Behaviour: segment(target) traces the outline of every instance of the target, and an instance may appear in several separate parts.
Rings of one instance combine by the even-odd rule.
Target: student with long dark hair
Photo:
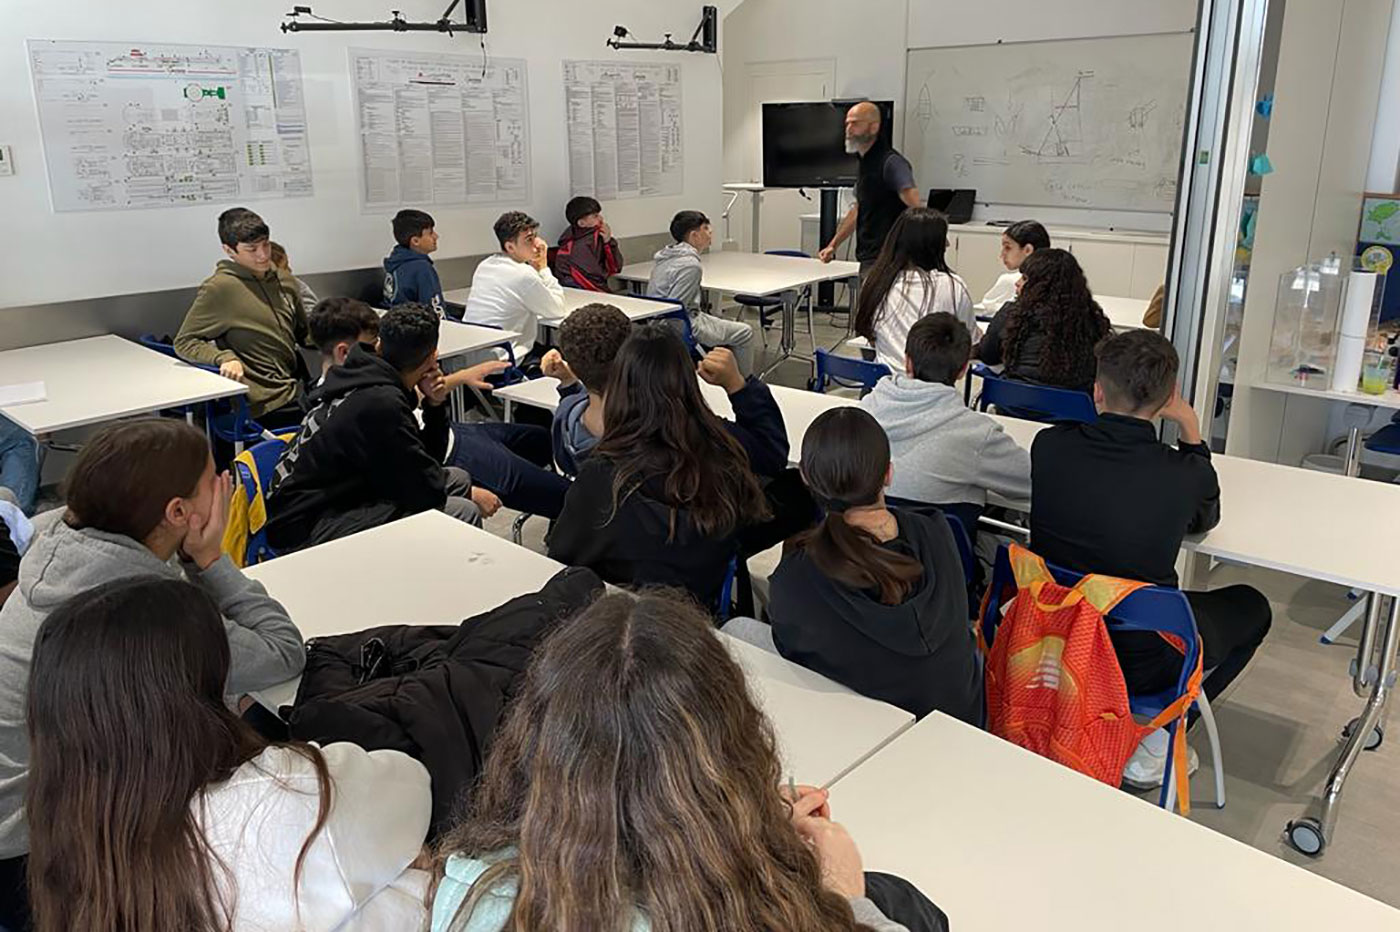
[[[1025,260],[1038,249],[1049,249],[1052,244],[1048,233],[1043,225],[1033,219],[1012,223],[1003,230],[1000,239],[1000,258],[1003,265],[1008,271],[999,277],[982,299],[981,306],[984,310],[994,313],[1007,303],[1015,299],[1021,275],[1020,269]]]
[[[892,475],[889,443],[878,421],[859,407],[841,407],[822,413],[803,436],[802,475],[825,516],[818,526],[792,539],[770,581],[769,613],[774,644],[783,656],[866,695],[897,705],[920,717],[935,709],[977,725],[981,718],[981,679],[968,622],[968,600],[963,567],[947,520],[938,512],[923,514],[887,507],[884,494]]]
[[[977,326],[971,300],[964,282],[947,265],[948,223],[940,212],[928,208],[910,207],[896,219],[870,272],[862,281],[854,330],[874,344],[876,359],[897,372],[902,370],[905,344],[909,330],[917,320],[932,313],[947,312],[957,317],[975,334]]]
[[[445,837],[438,850],[440,878],[433,905],[432,932],[521,932],[541,930],[615,930],[619,932],[850,932],[927,932],[947,928],[942,914],[907,883],[886,875],[863,873],[858,850],[846,830],[832,820],[826,791],[800,786],[795,801],[780,794],[783,777],[771,727],[751,698],[742,672],[702,614],[684,602],[653,593],[638,597],[620,593],[603,597],[578,618],[562,626],[541,647],[487,759],[485,774],[462,824]]]
[[[684,587],[707,605],[715,605],[730,560],[738,554],[740,529],[769,518],[769,507],[754,467],[756,460],[787,462],[787,439],[782,417],[766,385],[740,375],[728,349],[713,350],[699,366],[699,376],[726,389],[737,418],[733,431],[707,406],[685,346],[668,327],[640,327],[620,349],[604,399],[603,436],[582,465],[549,538],[549,556],[564,563],[590,567],[608,582],[624,585],[660,584]]]
[[[1096,345],[1112,332],[1109,320],[1094,299],[1080,265],[1069,251],[1053,248],[1035,250],[1020,266],[1023,277],[1019,298],[998,311],[977,349],[978,358],[991,365],[1003,364],[1006,377],[1085,392],[1092,392],[1096,363],[1094,353]]]
[[[36,932],[109,929],[113,932],[233,932],[237,930],[394,930],[418,928],[428,876],[407,868],[421,853],[431,808],[425,767],[399,751],[366,751],[351,745],[268,744],[224,703],[231,654],[218,610],[211,597],[186,582],[137,576],[106,584],[72,599],[48,617],[39,631],[29,692],[29,738],[33,757],[27,807],[43,817],[32,819],[29,880]]]
[[[303,639],[283,608],[221,552],[232,487],[227,473],[216,474],[204,434],[179,420],[151,418],[120,423],[104,430],[85,444],[66,480],[66,507],[44,513],[34,520],[34,534],[20,562],[18,586],[0,611],[0,923],[12,929],[22,927],[13,910],[23,911],[22,886],[11,881],[23,873],[23,858],[29,848],[24,802],[30,759],[24,713],[35,638],[44,619],[66,601],[103,583],[140,576],[189,581],[214,599],[230,658],[230,673],[220,689],[234,697],[283,682],[299,674],[305,662]],[[154,731],[167,726],[161,718],[152,716],[147,726]]]

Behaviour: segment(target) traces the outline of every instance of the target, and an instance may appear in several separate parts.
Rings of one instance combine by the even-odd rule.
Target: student
[[[526,424],[452,422],[444,463],[470,473],[475,484],[494,493],[506,507],[550,518],[558,517],[568,485],[567,479],[547,469],[552,461],[549,431],[541,427]],[[374,345],[379,335],[379,317],[368,305],[350,298],[332,298],[320,303],[309,317],[312,336],[323,356],[322,380],[333,365],[343,365],[355,344]],[[483,389],[492,388],[486,378],[503,370],[508,364],[502,361],[487,361],[443,376],[448,391],[462,385]]]
[[[747,375],[753,372],[754,354],[754,331],[750,325],[741,321],[731,321],[705,312],[701,308],[703,268],[699,254],[709,248],[713,239],[710,220],[700,211],[686,210],[676,214],[670,224],[670,234],[675,242],[655,253],[653,267],[648,286],[648,294],[682,302],[689,312],[692,335],[696,341],[706,348],[728,347],[734,354],[742,374]]]
[[[294,275],[290,266],[289,258],[283,246],[274,241],[270,243],[271,257],[273,265],[281,277],[291,280],[296,286],[302,302],[303,310],[309,315],[311,310],[319,303],[319,299],[314,291],[302,280]]]
[[[352,744],[268,743],[229,709],[222,697],[231,659],[217,608],[209,595],[181,581],[138,577],[104,584],[67,602],[44,621],[35,644],[28,733],[33,757],[28,804],[45,817],[33,820],[28,868],[37,932],[91,929],[179,932],[222,929],[395,930],[421,928],[428,875],[409,867],[421,853],[431,806],[428,772],[400,750],[366,751]]]
[[[539,321],[560,321],[565,315],[563,288],[547,267],[548,246],[538,235],[539,224],[526,213],[511,211],[501,215],[493,227],[502,251],[483,260],[474,273],[464,316],[465,322],[493,326],[520,333],[513,347],[517,364],[524,369],[534,367],[547,349],[539,342]]]
[[[9,489],[16,499],[16,503],[26,515],[33,515],[40,481],[42,462],[41,453],[42,449],[33,435],[12,421],[0,416],[0,488]]]
[[[831,816],[828,791],[800,785],[793,800],[779,786],[784,779],[771,727],[752,700],[742,671],[696,608],[661,594],[633,595],[605,595],[573,622],[561,626],[544,642],[490,750],[482,780],[461,823],[439,844],[431,932],[499,932],[506,929],[686,932],[755,929],[813,932],[926,932],[947,927],[941,912],[898,877],[864,873],[854,840]]]
[[[1023,261],[1020,297],[997,312],[977,350],[977,358],[990,365],[1003,365],[1005,377],[1089,393],[1093,390],[1095,366],[1094,347],[1111,332],[1110,322],[1093,298],[1082,270],[1072,253],[1056,248],[1038,249]]]
[[[566,475],[576,475],[582,458],[596,446],[603,433],[604,392],[612,374],[615,359],[631,333],[631,322],[621,310],[611,305],[595,303],[577,309],[564,320],[558,331],[559,349],[549,351],[541,361],[542,374],[559,379],[560,403],[554,414],[551,429],[553,458]]]
[[[192,363],[219,366],[221,375],[247,384],[250,413],[265,427],[287,426],[299,422],[306,367],[297,347],[308,344],[307,322],[298,287],[290,277],[281,276],[272,264],[268,225],[258,215],[244,208],[232,208],[219,215],[218,233],[227,258],[218,262],[214,274],[202,283],[173,343],[178,356]]]
[[[1220,518],[1220,488],[1194,411],[1177,392],[1178,357],[1172,344],[1155,331],[1136,330],[1112,336],[1099,347],[1094,397],[1100,414],[1096,424],[1057,424],[1038,433],[1032,447],[1031,547],[1048,562],[1079,572],[1093,572],[1169,587],[1178,585],[1175,564],[1184,536],[1211,530]],[[1212,700],[1242,671],[1269,631],[1272,611],[1265,597],[1249,586],[1239,585],[1187,594],[1204,648],[1204,693]],[[1152,693],[1174,686],[1181,671],[1181,654],[1154,633],[1110,632],[1130,693]],[[1159,442],[1153,420],[1160,417],[1179,426],[1180,439],[1174,448]]]
[[[985,311],[993,314],[1008,302],[1016,300],[1017,284],[1021,278],[1020,268],[1025,259],[1037,249],[1051,248],[1051,240],[1043,225],[1036,221],[1028,220],[1013,223],[1002,232],[1000,258],[1003,265],[1008,271],[1000,276],[982,299],[981,306]]]
[[[474,484],[468,472],[443,465],[450,433],[445,381],[437,365],[438,317],[424,305],[403,305],[386,313],[380,323],[377,351],[361,343],[351,348],[343,365],[331,368],[308,398],[310,407],[300,431],[279,460],[267,493],[269,544],[281,553],[321,543],[427,510],[438,509],[477,526],[500,506],[499,498]],[[422,423],[415,417],[422,393]]]
[[[427,305],[441,318],[447,309],[439,276],[429,255],[439,247],[434,218],[421,210],[405,209],[399,211],[392,220],[393,235],[397,244],[383,263],[385,274],[383,293],[385,305],[390,308],[409,303]]]
[[[638,329],[621,347],[604,400],[604,435],[580,468],[548,541],[549,556],[564,563],[590,567],[606,581],[620,585],[668,585],[685,587],[707,606],[715,606],[729,562],[739,551],[739,531],[772,516],[753,464],[757,459],[707,406],[683,342],[668,327],[647,326]],[[740,376],[730,353],[714,350],[699,367],[700,377],[727,390],[748,445],[770,463],[787,458],[787,441],[782,416],[766,387]]]
[[[905,343],[910,327],[921,318],[936,311],[950,313],[962,321],[970,332],[976,332],[977,326],[971,300],[964,281],[951,271],[945,260],[948,227],[945,216],[930,208],[911,207],[901,213],[895,221],[874,265],[862,282],[854,331],[872,342],[877,360],[897,372],[902,370]]]
[[[560,237],[553,271],[563,285],[605,292],[609,291],[609,277],[620,271],[623,263],[622,253],[608,223],[603,217],[601,204],[593,197],[579,196],[571,199],[566,206],[565,213],[569,226]]]
[[[1031,491],[1029,454],[1012,440],[994,418],[968,408],[955,384],[967,371],[972,339],[965,325],[951,314],[940,312],[923,317],[910,328],[900,372],[883,379],[860,402],[885,430],[893,453],[894,475],[889,491],[893,498],[941,506],[959,517],[969,534],[975,533],[977,519],[991,491],[1013,501],[1028,501]]]
[[[936,511],[927,515],[887,507],[885,492],[891,479],[890,446],[880,425],[869,413],[851,406],[822,412],[803,439],[802,475],[825,516],[818,526],[791,539],[771,580],[769,609],[774,644],[782,656],[839,682],[860,693],[900,707],[920,717],[936,709],[978,726],[982,718],[981,676],[968,623],[967,589],[960,555],[946,519]]]
[[[228,474],[217,475],[203,434],[179,420],[150,418],[123,422],[108,427],[85,444],[66,480],[67,507],[44,513],[34,520],[34,534],[20,562],[18,586],[0,611],[0,860],[0,888],[6,884],[29,847],[23,807],[29,768],[29,749],[25,729],[25,708],[35,636],[45,618],[66,601],[103,583],[136,577],[188,580],[215,600],[231,655],[231,668],[222,693],[233,697],[287,681],[300,673],[305,661],[303,639],[282,606],[232,564],[221,548],[232,489]],[[0,923],[14,930],[22,926],[1,914]],[[0,912],[12,890],[0,889]]]

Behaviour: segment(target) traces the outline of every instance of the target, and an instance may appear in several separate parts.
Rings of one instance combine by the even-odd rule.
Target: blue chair
[[[257,443],[247,451],[255,464],[256,480],[244,462],[234,460],[234,467],[238,484],[250,505],[260,494],[264,494],[273,476],[275,467],[287,445],[280,437]],[[257,533],[249,533],[244,566],[252,566],[278,556],[267,541],[266,524]]]
[[[766,332],[772,323],[769,315],[775,310],[783,307],[785,300],[783,295],[757,295],[740,293],[733,296],[737,305],[756,309],[759,317],[760,331],[766,344]],[[765,255],[783,256],[801,258],[812,258],[802,250],[779,249],[766,251]],[[798,299],[799,303],[810,290],[810,285],[800,293]],[[809,316],[809,330],[812,324]]]
[[[645,295],[646,299],[665,303],[674,306],[674,310],[657,315],[649,320],[656,321],[677,321],[680,325],[681,337],[692,357],[697,358],[703,357],[704,349],[700,346],[693,333],[689,312],[682,301],[654,295]]]
[[[720,624],[729,619],[732,608],[734,586],[740,565],[739,557],[735,554],[729,560],[716,607],[716,616]]]
[[[234,446],[235,455],[242,452],[245,445],[258,443],[274,436],[252,418],[246,395],[240,395],[229,399],[218,399],[205,403],[206,425],[212,435]],[[151,334],[143,334],[138,339],[141,345],[175,359],[179,358],[172,345],[163,341]],[[185,363],[218,375],[219,367],[205,364]]]
[[[809,389],[823,394],[829,385],[834,384],[841,387],[860,388],[863,394],[868,393],[879,380],[891,374],[890,369],[884,364],[835,354],[823,348],[817,348],[815,355],[816,376],[809,382]]]
[[[1390,423],[1382,427],[1366,439],[1364,443],[1365,449],[1375,452],[1394,455],[1400,455],[1400,413],[1397,414]]]
[[[1200,654],[1200,642],[1189,602],[1179,589],[1154,586],[1136,590],[1113,608],[1104,621],[1109,630],[1154,632],[1175,636],[1186,646],[1180,677],[1174,687],[1157,694],[1129,695],[1129,705],[1135,715],[1155,717],[1185,691]],[[1002,599],[1017,592],[1006,546],[1002,545],[998,550],[984,612],[980,624],[987,645],[991,645],[1001,617]],[[1201,691],[1195,703],[1207,732],[1213,758],[1217,809],[1225,806],[1224,775],[1218,733],[1207,697]],[[1181,724],[1178,719],[1167,726],[1168,740],[1165,776],[1158,805],[1170,809],[1175,805],[1175,781],[1171,779],[1176,730]],[[1083,575],[1049,564],[1048,569],[1057,582],[1066,586],[1074,586]]]
[[[991,405],[1014,416],[1037,421],[1068,421],[1090,423],[1097,421],[1097,412],[1092,397],[1083,392],[1031,383],[1002,377],[981,364],[975,364],[969,373],[969,380],[973,374],[982,379],[982,390],[975,404],[978,411],[986,411]]]

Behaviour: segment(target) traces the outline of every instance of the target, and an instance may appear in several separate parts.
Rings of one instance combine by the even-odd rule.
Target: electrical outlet
[[[14,174],[14,169],[11,148],[9,145],[0,145],[0,176],[8,176]]]

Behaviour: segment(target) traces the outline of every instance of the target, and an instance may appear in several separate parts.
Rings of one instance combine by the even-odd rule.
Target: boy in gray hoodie
[[[711,225],[707,217],[699,211],[688,210],[677,213],[670,224],[670,231],[675,243],[656,252],[647,294],[683,302],[689,313],[692,333],[696,341],[706,348],[728,347],[734,355],[742,375],[747,376],[753,372],[754,354],[754,330],[747,322],[727,320],[700,310],[703,269],[700,256],[712,243]]]
[[[232,486],[227,473],[217,475],[203,434],[179,420],[152,418],[121,423],[106,429],[84,447],[67,479],[67,507],[45,513],[34,519],[34,534],[20,562],[17,588],[0,610],[0,860],[25,856],[29,845],[24,813],[29,751],[26,716],[29,669],[36,637],[45,618],[68,599],[106,582],[138,575],[187,580],[213,597],[223,617],[231,652],[230,674],[224,692],[232,698],[297,677],[305,663],[303,638],[283,607],[258,583],[247,578],[221,550]]]
[[[892,447],[893,480],[888,493],[891,497],[940,506],[971,506],[952,509],[955,514],[984,509],[989,491],[1012,501],[1029,501],[1031,490],[1029,453],[1017,445],[990,416],[969,409],[954,385],[968,368],[972,338],[965,325],[951,314],[939,312],[923,317],[911,327],[906,343],[905,372],[880,380],[860,404],[884,426]]]

